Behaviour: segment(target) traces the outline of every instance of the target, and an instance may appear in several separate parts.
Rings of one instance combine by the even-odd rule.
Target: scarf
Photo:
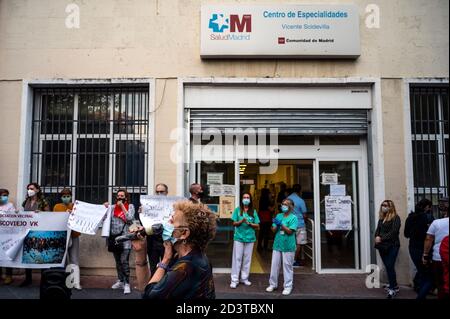
[[[126,218],[125,214],[120,207],[116,204],[114,208],[114,217],[121,218],[126,224]],[[128,211],[129,206],[128,202],[127,202],[123,204],[126,210]]]

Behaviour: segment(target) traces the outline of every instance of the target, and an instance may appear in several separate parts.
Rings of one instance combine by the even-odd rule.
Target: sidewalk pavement
[[[252,274],[250,278],[252,286],[245,286],[241,284],[235,289],[229,288],[230,274],[214,274],[216,293],[218,299],[291,299],[386,299],[386,294],[383,288],[368,289],[365,285],[365,274],[299,274],[294,276],[294,288],[290,296],[281,296],[283,278],[280,276],[280,286],[274,293],[268,293],[264,290],[268,285],[268,274]],[[104,276],[82,276],[81,280],[82,290],[72,290],[72,299],[139,299],[142,295],[134,287],[136,283],[132,279],[132,294],[124,295],[122,290],[111,290],[111,285],[116,281],[116,277]],[[18,287],[24,276],[15,276],[13,284],[6,286],[0,280],[0,299],[39,299],[40,274],[33,274],[33,284],[25,288]],[[411,287],[401,286],[400,291],[396,298],[401,299],[413,299],[417,296]]]

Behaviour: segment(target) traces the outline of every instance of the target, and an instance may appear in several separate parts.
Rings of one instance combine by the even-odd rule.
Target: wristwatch
[[[164,269],[167,273],[168,267],[168,265],[164,263],[160,262],[157,264],[158,269],[159,268],[160,268]]]

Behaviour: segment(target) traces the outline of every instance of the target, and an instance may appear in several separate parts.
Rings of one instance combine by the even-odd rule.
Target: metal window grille
[[[128,189],[134,204],[139,204],[139,194],[147,194],[148,180],[148,162],[149,102],[148,87],[128,86],[98,87],[64,87],[34,88],[32,125],[31,162],[30,174],[31,180],[39,183],[53,206],[58,200],[58,193],[64,188],[71,188],[74,198],[93,203],[111,202],[113,194],[120,188]]]
[[[414,85],[410,87],[410,96],[413,162],[414,186],[415,201],[416,203],[423,198],[429,198],[436,206],[439,198],[448,196],[449,122],[449,103],[448,86],[416,86]]]

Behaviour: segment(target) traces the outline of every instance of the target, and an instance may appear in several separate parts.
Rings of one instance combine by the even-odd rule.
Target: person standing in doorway
[[[189,190],[191,196],[189,199],[191,202],[197,204],[201,203],[202,197],[203,199],[204,191],[202,185],[197,183],[192,183]]]
[[[259,202],[259,208],[258,215],[260,219],[260,229],[258,239],[258,250],[260,251],[264,250],[268,251],[269,248],[268,245],[270,234],[270,230],[273,216],[274,208],[274,203],[269,189],[264,187],[261,191],[261,196]]]
[[[79,259],[79,239],[80,233],[72,230],[69,242],[68,249],[68,264],[77,269],[73,272],[74,278],[74,289],[81,290],[80,278]],[[64,212],[71,213],[74,205],[72,195],[72,191],[68,188],[64,188],[60,193],[61,203],[56,204],[53,209],[54,212]]]
[[[239,283],[239,273],[240,275],[240,280],[245,286],[250,286],[251,282],[248,280],[249,276],[254,243],[256,240],[256,235],[255,231],[259,228],[260,221],[257,212],[253,208],[252,199],[250,193],[244,193],[242,196],[240,206],[235,209],[232,216],[233,226],[235,227],[233,248],[231,282],[230,288],[236,288]]]
[[[294,207],[294,202],[290,199],[286,199],[282,202],[281,209],[282,213],[279,214],[273,219],[272,230],[275,234],[272,257],[271,270],[269,282],[269,287],[265,288],[267,292],[273,292],[278,286],[278,277],[281,263],[283,267],[284,285],[283,295],[288,295],[292,292],[293,286],[293,266],[296,248],[296,240],[295,236],[298,225],[298,217],[293,213]]]
[[[294,204],[294,213],[297,217],[298,221],[298,227],[296,231],[296,240],[297,248],[296,250],[294,267],[299,267],[305,265],[304,247],[307,243],[307,236],[305,220],[305,215],[307,210],[305,202],[301,197],[301,185],[296,183],[293,187],[293,193],[288,196],[288,199],[292,200]]]
[[[11,213],[15,213],[16,209],[13,203],[9,201],[9,191],[6,189],[1,188],[3,189],[0,189],[0,212],[7,213],[7,212]],[[5,268],[5,276],[4,283],[5,285],[9,285],[13,282],[12,275],[12,268]],[[0,266],[0,279],[1,281],[2,273],[2,269]]]
[[[50,207],[43,193],[39,184],[35,183],[31,183],[27,185],[27,194],[26,198],[22,204],[24,211],[32,211],[36,212],[43,211],[50,211]],[[32,281],[32,269],[25,269],[25,280],[21,283],[20,287],[25,287],[31,285]]]
[[[444,279],[444,273],[441,256],[440,255],[440,246],[443,239],[449,235],[449,228],[448,205],[448,198],[444,198],[440,203],[439,207],[442,218],[433,221],[428,230],[424,245],[423,262],[424,265],[429,265],[430,261],[429,255],[432,256],[431,261],[431,268],[433,273],[435,286],[438,288],[438,299],[445,299]]]
[[[389,282],[389,286],[387,290],[387,298],[390,299],[394,298],[399,291],[399,288],[397,282],[395,268],[395,264],[398,254],[400,246],[399,233],[401,222],[400,218],[397,214],[393,201],[389,200],[384,200],[381,205],[379,212],[379,219],[375,234],[375,246],[378,250],[386,270]]]
[[[125,235],[129,233],[129,224],[133,221],[135,212],[134,205],[130,203],[130,197],[128,192],[122,188],[117,191],[115,204],[111,208],[113,213],[111,217],[110,237],[115,237]],[[131,241],[126,241],[115,246],[112,252],[115,260],[118,279],[116,283],[112,285],[111,289],[123,289],[124,294],[129,294],[131,291],[129,276],[130,278],[129,258],[131,250]],[[109,207],[109,203],[105,203],[105,207]]]

